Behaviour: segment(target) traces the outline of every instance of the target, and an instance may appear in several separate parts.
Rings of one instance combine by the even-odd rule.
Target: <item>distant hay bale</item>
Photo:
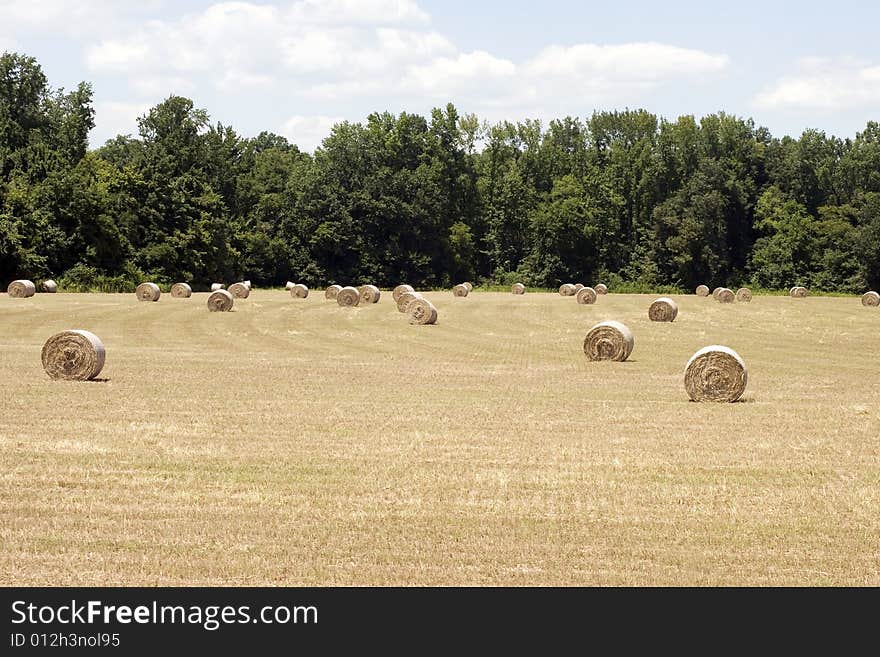
[[[735,295],[733,291],[728,288],[720,288],[716,296],[716,300],[721,303],[733,303],[735,299]]]
[[[526,288],[523,284],[519,283],[512,284],[511,290],[512,294],[517,295],[522,295],[526,293]]]
[[[361,286],[358,290],[361,298],[359,303],[362,304],[378,303],[380,296],[380,291],[376,286],[369,284]]]
[[[234,297],[229,291],[221,289],[212,292],[207,301],[207,305],[210,312],[227,312],[232,310],[234,303]]]
[[[686,366],[684,376],[685,389],[692,401],[734,402],[741,397],[746,388],[748,377],[746,365],[740,356],[730,348],[717,345],[713,345],[701,349],[692,356]]]
[[[601,295],[605,295],[608,293],[608,289],[606,285],[602,283],[600,283],[593,287],[597,294]]]
[[[136,295],[139,301],[155,302],[159,300],[161,293],[160,288],[155,284],[151,282],[145,282],[137,286],[136,291]]]
[[[705,285],[700,285],[695,289],[695,294],[700,297],[708,297],[710,292],[709,288]]]
[[[338,293],[343,287],[337,284],[329,285],[325,290],[325,299],[336,300]]]
[[[395,303],[396,303],[401,294],[408,292],[413,292],[414,288],[407,284],[401,284],[392,289],[392,297]]]
[[[863,306],[870,307],[875,307],[880,306],[880,295],[875,291],[869,291],[862,296],[861,301]]]
[[[472,291],[474,286],[473,285],[471,282],[467,282],[461,283],[468,289],[468,293]]]
[[[24,279],[20,279],[11,282],[8,287],[7,290],[8,295],[13,298],[28,298],[34,296],[36,291],[36,287],[32,281]]]
[[[360,295],[357,289],[351,286],[347,286],[340,289],[337,293],[336,300],[339,306],[346,307],[351,307],[358,306],[360,302]]]
[[[575,295],[582,289],[585,287],[583,284],[579,283],[575,284],[574,285],[575,291]]]
[[[213,283],[211,286],[211,292],[224,289],[225,287],[226,286],[222,283]]]
[[[287,281],[285,287],[286,290],[289,291],[294,287],[295,283],[291,282],[292,281]]]
[[[228,291],[234,298],[239,299],[244,299],[248,298],[250,293],[250,289],[241,282],[233,284],[229,286]]]
[[[561,296],[573,296],[576,292],[574,284],[569,283],[565,283],[559,287],[558,291]]]
[[[752,299],[753,296],[751,290],[744,287],[737,290],[735,297],[738,302],[749,303]]]
[[[724,289],[726,288],[720,286],[713,289],[712,294],[713,299],[717,301],[718,299],[718,294]]]
[[[467,297],[470,290],[463,284],[458,284],[453,287],[452,290],[454,297]]]
[[[586,286],[577,291],[576,298],[578,304],[594,304],[597,300],[597,293],[594,288]]]
[[[50,337],[44,344],[41,354],[43,368],[50,378],[57,380],[78,380],[82,381],[94,379],[101,371],[105,363],[105,347],[99,338],[91,332],[83,330],[65,330]]]
[[[296,298],[303,299],[307,298],[309,294],[309,288],[303,284],[296,284],[291,288],[290,293],[292,298]]]
[[[631,355],[634,345],[634,338],[630,330],[622,323],[613,320],[597,323],[587,334],[584,341],[584,351],[589,360],[594,361],[610,360],[615,361],[624,361]]]
[[[805,287],[799,286],[794,286],[790,291],[790,296],[794,298],[806,298],[808,295],[808,291]]]
[[[251,282],[250,280],[247,280],[243,281],[243,283],[247,288],[249,291],[252,287]]]
[[[47,279],[42,282],[41,286],[41,290],[45,293],[57,293],[57,283],[51,279]]]
[[[422,297],[418,297],[413,299],[407,306],[406,312],[409,316],[409,320],[410,324],[419,325],[424,325],[435,324],[437,320],[437,310],[430,301]]]
[[[192,290],[190,285],[186,283],[180,282],[172,285],[170,293],[172,298],[190,298],[192,294]]]
[[[411,302],[415,299],[423,298],[421,294],[417,292],[404,292],[398,297],[397,302],[397,307],[399,312],[405,313],[410,302]]]
[[[678,311],[677,303],[673,300],[667,297],[662,297],[655,300],[649,307],[648,315],[650,320],[656,322],[672,322],[676,319]]]

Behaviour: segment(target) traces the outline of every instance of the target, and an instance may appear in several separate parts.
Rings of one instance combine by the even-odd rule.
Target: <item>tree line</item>
[[[270,131],[246,139],[183,96],[171,96],[138,119],[138,136],[121,135],[90,151],[87,137],[94,124],[91,85],[81,82],[74,91],[52,89],[36,59],[9,52],[0,56],[0,285],[15,278],[56,278],[68,289],[129,290],[145,279],[167,285],[180,279],[204,288],[214,281],[252,280],[256,285],[358,283],[446,286],[462,280],[553,287],[565,281],[692,289],[699,284],[785,289],[797,284],[828,291],[853,292],[880,287],[880,123],[871,122],[850,140],[807,129],[799,138],[775,137],[752,121],[723,113],[666,120],[644,110],[596,112],[588,119],[566,117],[543,125],[537,119],[488,125],[448,104],[425,116],[376,112],[363,121],[338,123],[312,156]]]

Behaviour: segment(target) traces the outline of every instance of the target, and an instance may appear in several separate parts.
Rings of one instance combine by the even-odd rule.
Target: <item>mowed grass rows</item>
[[[0,376],[5,390],[0,429],[0,583],[7,585],[408,585],[835,584],[880,585],[880,390],[880,313],[851,298],[756,297],[750,304],[723,304],[694,296],[675,296],[680,313],[673,323],[649,322],[650,295],[606,295],[590,306],[555,294],[425,293],[440,315],[435,326],[411,326],[384,290],[378,305],[345,309],[317,293],[295,300],[285,291],[254,291],[230,313],[208,313],[205,294],[144,304],[131,295],[39,295],[26,301],[0,296]],[[683,385],[683,366],[696,350],[711,343],[735,348],[749,366],[749,385],[740,403],[690,403]],[[96,382],[52,382],[41,369],[40,349],[49,335],[72,327],[97,333],[107,348],[107,363]],[[586,361],[582,341],[589,328],[605,318],[623,321],[635,335],[635,350],[625,363]]]

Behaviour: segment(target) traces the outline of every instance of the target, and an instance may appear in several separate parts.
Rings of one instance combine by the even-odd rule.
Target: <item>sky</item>
[[[0,48],[36,57],[53,87],[72,88],[82,80],[93,83],[96,126],[89,137],[93,147],[118,134],[137,134],[137,117],[171,94],[186,95],[218,121],[249,137],[266,130],[282,134],[308,152],[317,147],[337,121],[362,121],[373,111],[427,113],[452,101],[461,114],[472,113],[486,121],[588,117],[596,110],[643,108],[672,120],[687,113],[699,117],[719,110],[753,119],[777,136],[797,136],[809,128],[851,138],[871,120],[880,120],[880,4],[850,1],[785,3],[770,1],[704,2],[513,0],[316,0],[231,2],[150,0],[0,0]]]

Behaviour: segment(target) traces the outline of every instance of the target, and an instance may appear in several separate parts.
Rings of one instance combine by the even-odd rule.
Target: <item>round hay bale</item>
[[[561,296],[573,296],[575,293],[575,286],[570,283],[565,283],[559,287],[558,291]]]
[[[752,299],[753,295],[750,289],[744,287],[737,290],[735,297],[738,302],[749,303]]]
[[[287,281],[285,287],[286,290],[289,291],[294,287],[295,283],[291,282],[292,281]]]
[[[328,286],[325,290],[325,299],[336,300],[338,293],[342,288],[342,286],[335,284]]]
[[[367,284],[363,286],[358,290],[361,298],[359,303],[363,304],[378,303],[380,296],[380,290],[374,285]]]
[[[46,279],[41,284],[41,290],[45,293],[57,293],[57,283],[51,279]]]
[[[105,347],[99,338],[91,332],[83,330],[66,330],[51,336],[44,344],[41,354],[43,368],[50,378],[57,380],[78,380],[82,381],[94,379],[102,370],[105,362]]]
[[[225,285],[221,283],[213,283],[211,286],[211,292],[224,289]]]
[[[400,295],[406,292],[413,292],[414,288],[407,284],[401,284],[392,289],[392,297],[395,303],[396,303]]]
[[[863,306],[870,307],[875,307],[880,306],[880,295],[875,291],[869,291],[862,296],[861,301]]]
[[[161,293],[160,288],[155,284],[151,282],[145,282],[137,286],[136,291],[136,295],[139,301],[155,302],[159,300]]]
[[[435,324],[437,319],[437,310],[430,301],[422,297],[418,297],[413,299],[407,306],[406,312],[409,316],[409,320],[410,324],[421,325]]]
[[[410,302],[414,300],[414,299],[423,298],[421,294],[417,292],[404,292],[398,297],[397,304],[398,312],[405,313]]]
[[[576,299],[578,304],[594,304],[597,300],[597,292],[591,287],[582,287],[576,294]]]
[[[190,298],[192,294],[192,290],[190,285],[186,283],[180,282],[172,285],[170,293],[172,298]]]
[[[575,294],[585,287],[583,284],[579,283],[575,284],[574,283]]]
[[[24,279],[11,281],[7,289],[8,295],[13,298],[28,298],[34,296],[36,291],[36,287],[32,281]]]
[[[519,283],[512,284],[511,290],[512,294],[517,295],[522,295],[526,293],[526,288],[523,284]]]
[[[469,293],[469,289],[463,284],[458,284],[453,287],[452,290],[454,297],[467,297]]]
[[[360,295],[357,289],[351,286],[347,286],[340,289],[337,294],[336,299],[339,306],[350,307],[358,306],[360,302]]]
[[[615,361],[624,361],[631,355],[634,345],[634,338],[630,330],[622,323],[613,320],[597,323],[587,334],[584,341],[584,351],[590,361],[610,360]]]
[[[801,286],[797,286],[792,288],[789,295],[793,298],[806,298],[808,295],[808,290]]]
[[[250,293],[250,289],[241,282],[233,284],[229,286],[228,291],[234,298],[239,299],[244,299],[248,298]]]
[[[725,346],[713,345],[699,350],[691,357],[686,366],[684,376],[685,389],[692,401],[734,402],[741,397],[747,385],[748,375],[745,363],[735,351]]]
[[[705,285],[698,285],[695,291],[695,294],[700,297],[708,297],[710,292],[709,288]]]
[[[212,292],[207,301],[207,305],[210,312],[227,312],[232,310],[234,303],[234,297],[229,291],[221,289]]]
[[[468,289],[468,293],[472,291],[474,286],[473,285],[471,282],[467,282],[461,283]]]
[[[727,288],[720,288],[716,296],[716,300],[721,303],[733,303],[735,299],[735,295],[733,291]]]
[[[649,307],[648,315],[650,320],[656,322],[672,322],[676,319],[678,311],[677,303],[673,300],[667,297],[662,297],[655,300]]]
[[[600,283],[593,287],[597,294],[601,295],[605,295],[608,293],[608,289],[606,285],[601,283]]]
[[[251,282],[250,280],[247,280],[243,281],[243,283],[248,290],[251,290],[252,287]]]
[[[717,301],[718,299],[718,294],[724,289],[726,288],[720,286],[713,289],[712,294],[713,299]]]
[[[290,293],[292,298],[296,298],[303,299],[307,298],[309,294],[309,288],[303,284],[296,284],[291,288]]]

